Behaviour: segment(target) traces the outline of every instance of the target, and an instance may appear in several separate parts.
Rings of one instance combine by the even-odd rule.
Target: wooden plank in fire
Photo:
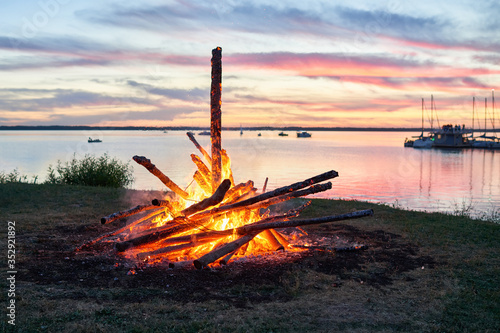
[[[143,166],[151,173],[157,177],[163,184],[169,188],[175,193],[185,199],[189,198],[189,194],[183,190],[168,177],[155,166],[150,160],[143,156],[139,156],[135,155],[137,156],[133,156],[133,160],[139,164]]]
[[[218,47],[212,50],[211,69],[211,97],[210,101],[211,109],[211,151],[212,169],[211,167],[212,175],[212,188],[214,189],[218,187],[222,179],[221,138],[221,96],[222,74],[222,49]]]

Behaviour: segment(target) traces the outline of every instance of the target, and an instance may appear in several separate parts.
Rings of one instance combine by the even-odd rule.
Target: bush
[[[0,171],[0,184],[13,183],[29,183],[27,175],[21,175],[20,172],[16,169],[13,170],[13,171],[7,174],[6,175],[4,171]],[[38,176],[33,176],[33,184],[37,184],[36,183]]]
[[[110,158],[106,153],[102,157],[96,157],[91,155],[87,155],[81,160],[77,160],[75,155],[72,160],[63,164],[59,161],[55,169],[50,165],[48,171],[48,177],[46,183],[92,186],[113,187],[125,187],[133,182],[132,168],[128,163],[124,163],[114,158]]]

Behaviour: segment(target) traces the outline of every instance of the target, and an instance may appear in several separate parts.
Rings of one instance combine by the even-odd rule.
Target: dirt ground
[[[437,262],[431,257],[419,254],[419,248],[415,245],[407,242],[401,236],[383,231],[363,231],[348,225],[340,224],[307,229],[310,239],[322,239],[323,246],[330,238],[333,245],[339,238],[347,243],[362,245],[362,249],[338,248],[321,246],[298,253],[279,253],[230,262],[228,265],[198,270],[190,266],[172,269],[162,265],[151,267],[131,262],[117,255],[111,244],[95,246],[92,251],[74,252],[77,246],[103,233],[101,226],[62,227],[32,236],[22,242],[29,244],[33,252],[30,259],[22,262],[22,280],[40,285],[59,285],[98,288],[168,288],[171,292],[163,293],[161,297],[179,302],[202,302],[208,300],[218,300],[225,301],[237,307],[242,306],[248,301],[254,303],[276,301],[287,301],[291,297],[285,286],[293,284],[289,276],[298,269],[306,269],[337,277],[332,287],[341,288],[346,281],[351,280],[377,287],[390,285],[402,273],[422,267],[433,268]],[[123,294],[122,302],[141,302],[147,299],[148,293]],[[262,286],[268,286],[269,292],[262,293]],[[85,296],[76,294],[76,298]]]

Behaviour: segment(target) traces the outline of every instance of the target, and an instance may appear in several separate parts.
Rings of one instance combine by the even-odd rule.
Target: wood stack
[[[191,133],[187,135],[206,161],[194,154],[190,155],[197,168],[193,176],[193,180],[204,194],[201,199],[196,199],[193,193],[182,189],[144,156],[134,156],[133,160],[144,167],[157,178],[176,195],[174,200],[156,199],[149,204],[139,205],[126,211],[118,212],[102,218],[100,223],[105,224],[130,216],[141,216],[125,226],[101,236],[82,245],[78,250],[91,247],[98,242],[107,241],[114,242],[116,251],[143,261],[166,257],[174,265],[183,266],[186,260],[199,269],[218,261],[226,265],[233,256],[241,256],[253,251],[248,244],[257,237],[272,251],[290,249],[286,235],[281,232],[285,228],[293,228],[306,225],[324,223],[373,215],[373,210],[365,210],[313,219],[294,219],[307,205],[282,213],[271,214],[269,207],[288,200],[328,190],[332,187],[331,182],[321,183],[339,176],[337,172],[332,170],[305,180],[267,192],[263,190],[259,195],[252,181],[235,185],[229,166],[229,159],[226,152],[221,147],[221,47],[212,50],[211,123],[211,156],[204,150]],[[175,258],[182,258],[180,262],[175,263]]]

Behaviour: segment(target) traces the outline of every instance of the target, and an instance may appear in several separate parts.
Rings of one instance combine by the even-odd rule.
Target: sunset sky
[[[430,110],[430,95],[434,95],[440,123],[471,124],[473,95],[484,117],[484,97],[490,109],[492,90],[500,88],[500,6],[496,0],[486,1],[401,1],[276,1],[272,0],[235,1],[168,1],[24,0],[3,2],[0,21],[0,125],[193,126],[209,126],[211,49],[222,46],[223,78],[222,105],[223,126],[412,127],[420,127],[422,96]]]

